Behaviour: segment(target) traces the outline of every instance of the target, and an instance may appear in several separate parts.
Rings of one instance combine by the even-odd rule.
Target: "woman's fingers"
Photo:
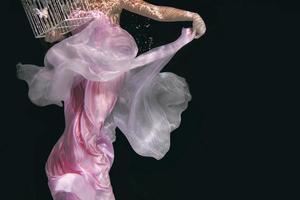
[[[193,21],[193,30],[197,32],[196,33],[195,39],[197,39],[201,37],[206,31],[206,26],[203,20],[200,16],[200,15],[197,14]]]
[[[198,39],[202,36],[199,34],[197,35],[195,35],[194,39]]]
[[[63,34],[59,33],[61,32],[56,31],[52,30],[54,31],[51,31],[47,33],[46,32],[45,41],[51,43],[52,43],[56,41],[62,40],[64,38]]]

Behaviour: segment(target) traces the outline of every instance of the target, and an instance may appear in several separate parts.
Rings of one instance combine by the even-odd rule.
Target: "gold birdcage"
[[[91,11],[91,7],[89,4],[89,0],[21,0],[32,29],[35,37],[38,38],[43,38],[48,32],[53,30],[58,31],[64,34],[69,32],[84,24],[92,19],[94,17],[87,15],[73,15],[74,12],[82,12]]]

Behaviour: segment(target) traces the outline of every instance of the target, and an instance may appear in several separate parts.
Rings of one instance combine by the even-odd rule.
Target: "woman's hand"
[[[197,33],[196,34],[195,39],[197,39],[201,37],[206,31],[206,26],[203,20],[200,16],[199,14],[195,13],[193,15],[193,31]]]
[[[63,40],[65,38],[63,34],[57,31],[53,30],[51,32],[50,30],[47,34],[46,32],[45,41],[51,43],[53,43],[54,42]]]

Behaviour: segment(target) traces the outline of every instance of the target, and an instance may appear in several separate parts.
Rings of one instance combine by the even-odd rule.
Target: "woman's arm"
[[[148,3],[142,0],[121,0],[122,4],[122,8],[134,13],[150,18],[154,20],[166,22],[183,21],[193,21],[193,28],[195,32],[196,30],[196,38],[200,37],[205,33],[206,29],[205,23],[199,14],[171,7],[165,6],[159,6]]]

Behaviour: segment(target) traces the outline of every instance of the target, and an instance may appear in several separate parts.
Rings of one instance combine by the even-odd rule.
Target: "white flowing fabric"
[[[193,40],[196,34],[189,29],[182,29],[182,34],[176,41],[153,49],[137,57],[138,48],[132,36],[118,25],[112,25],[105,16],[99,15],[81,31],[53,46],[45,56],[44,67],[17,64],[18,77],[26,81],[29,88],[28,96],[33,103],[40,106],[55,104],[63,107],[62,100],[65,105],[66,128],[62,136],[53,149],[47,163],[46,170],[52,195],[55,200],[113,200],[114,196],[109,181],[108,172],[113,161],[113,152],[112,143],[115,139],[115,128],[118,127],[126,137],[134,150],[140,155],[160,159],[168,152],[170,145],[170,133],[180,125],[182,111],[186,109],[191,97],[188,86],[185,79],[169,72],[159,73],[180,48]],[[85,192],[83,188],[90,192]]]
[[[136,56],[138,50],[135,42],[131,35],[119,26],[115,26],[109,23],[105,17],[101,16],[93,21],[81,32],[57,44],[49,50],[45,58],[45,67],[41,68],[33,65],[18,65],[18,74],[20,78],[26,80],[29,86],[29,96],[33,103],[42,106],[52,104],[56,104],[62,106],[61,102],[68,98],[73,82],[74,76],[81,75],[88,80],[99,81],[106,81],[114,78],[127,71],[126,78],[126,82],[120,94],[119,100],[113,111],[113,119],[116,124],[126,136],[135,151],[139,154],[145,156],[150,156],[158,159],[162,158],[168,150],[170,145],[170,132],[179,126],[180,120],[181,112],[185,110],[188,102],[191,98],[185,79],[169,72],[159,73],[177,51],[183,46],[193,40],[194,34],[190,29],[183,28],[181,36],[174,42],[153,49],[137,57]]]

